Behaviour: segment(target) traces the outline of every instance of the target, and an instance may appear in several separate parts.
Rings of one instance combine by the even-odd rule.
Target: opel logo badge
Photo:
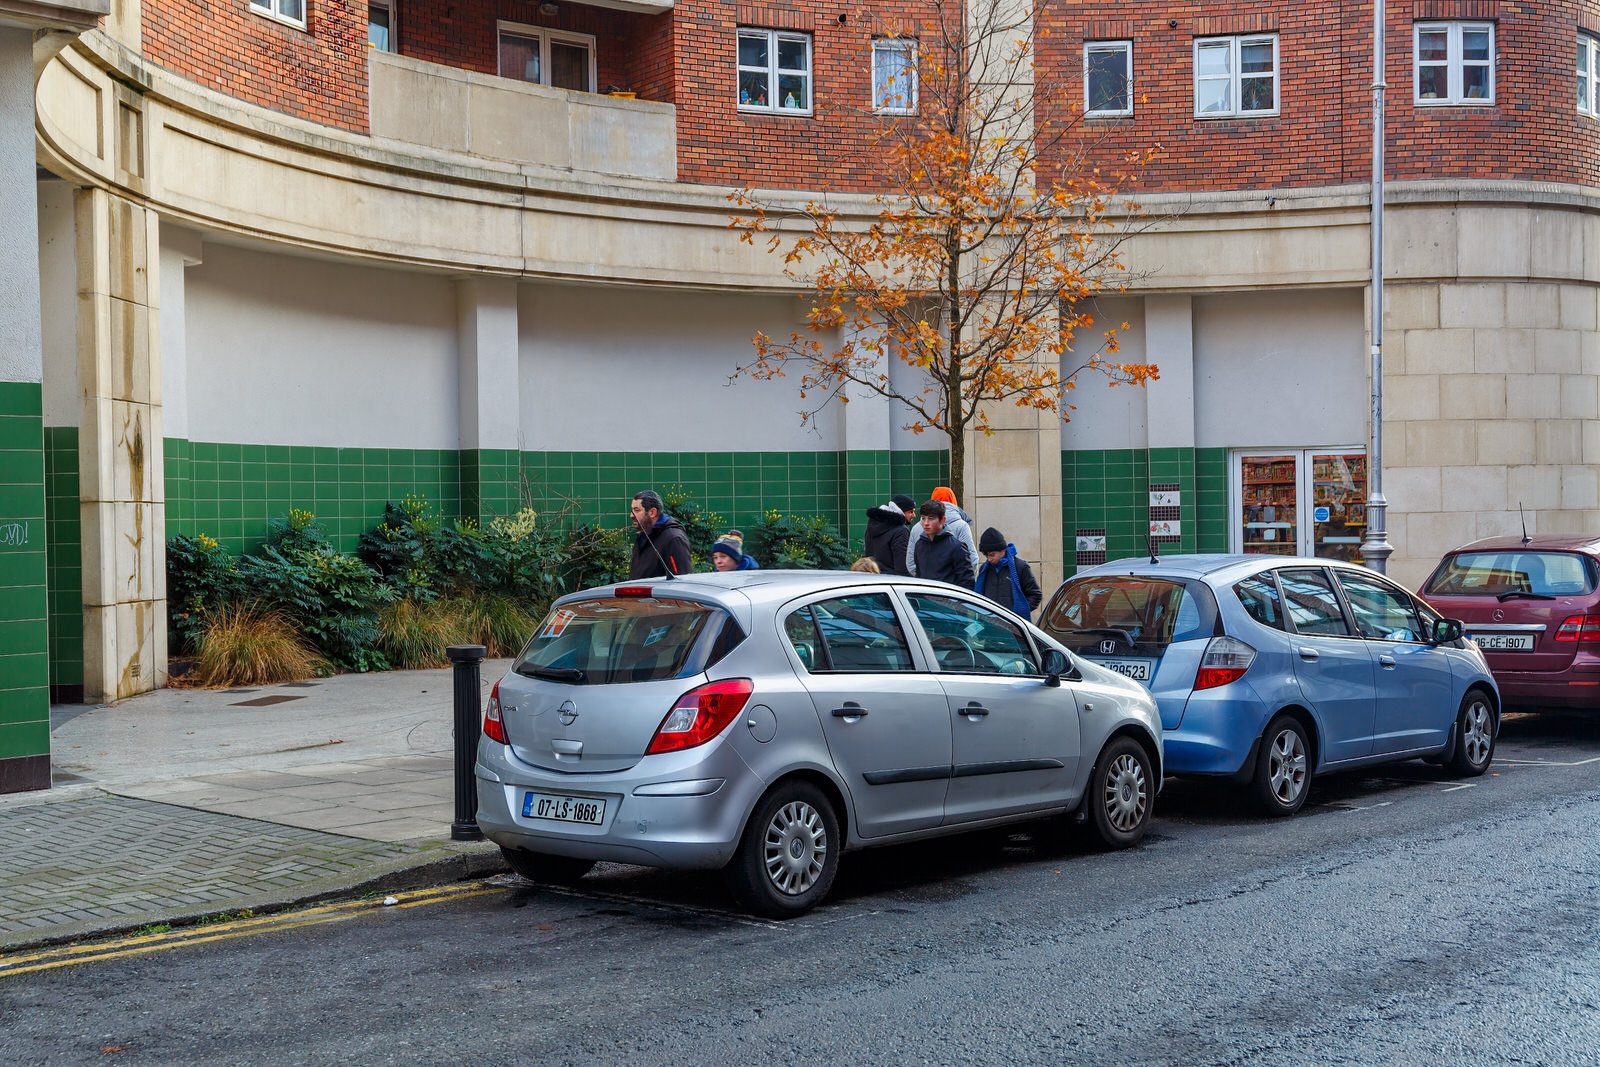
[[[569,726],[575,721],[578,716],[578,712],[573,701],[567,700],[559,707],[558,712],[560,721],[563,726]]]
[[[1114,640],[1103,640],[1098,647],[1101,654],[1108,655],[1115,653],[1117,646]]]
[[[1492,615],[1493,621],[1499,622],[1504,620],[1505,615],[1503,610],[1497,608],[1493,610]]]

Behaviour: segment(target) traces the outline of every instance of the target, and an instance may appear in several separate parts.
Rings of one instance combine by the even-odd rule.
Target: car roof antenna
[[[1147,544],[1150,554],[1150,564],[1158,564],[1160,561],[1157,542],[1154,534],[1147,535]]]
[[[1519,500],[1519,516],[1521,517],[1522,531],[1522,538],[1521,542],[1524,546],[1532,542],[1527,530],[1526,518],[1522,503]]]

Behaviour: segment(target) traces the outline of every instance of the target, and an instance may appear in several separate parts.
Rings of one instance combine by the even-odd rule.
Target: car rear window
[[[1596,590],[1596,567],[1590,559],[1577,553],[1521,550],[1504,550],[1491,552],[1463,552],[1447,557],[1426,583],[1424,594],[1430,596],[1501,596],[1511,592],[1553,597],[1590,594]]]
[[[1109,641],[1116,652],[1136,651],[1158,655],[1171,643],[1214,636],[1216,624],[1216,604],[1209,588],[1199,581],[1130,575],[1089,576],[1070,581],[1055,594],[1041,618],[1042,628],[1072,651],[1094,653],[1104,650]]]
[[[730,648],[730,633],[738,637],[738,627],[727,613],[714,605],[664,597],[600,597],[556,605],[543,620],[512,669],[520,674],[578,684],[603,684],[651,681],[699,674]]]

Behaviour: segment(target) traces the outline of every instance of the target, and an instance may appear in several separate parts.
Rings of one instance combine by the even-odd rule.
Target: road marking
[[[1385,801],[1374,804],[1361,806],[1350,805],[1342,809],[1347,812],[1360,812],[1393,805],[1395,801]]]
[[[1468,782],[1445,786],[1442,788],[1442,792],[1450,792],[1468,789],[1475,788],[1477,783]],[[1444,783],[1439,783],[1442,787]]]
[[[0,978],[101,961],[133,957],[184,947],[351,919],[363,912],[388,910],[379,898],[337,903],[266,916],[181,928],[157,934],[133,935],[97,942],[61,946],[29,953],[0,956]],[[396,894],[401,903],[388,907],[405,909],[470,898],[503,891],[503,887],[476,882]]]
[[[1600,757],[1592,757],[1584,760],[1570,761],[1523,759],[1496,757],[1494,763],[1533,766],[1578,767],[1596,763],[1600,763]]]

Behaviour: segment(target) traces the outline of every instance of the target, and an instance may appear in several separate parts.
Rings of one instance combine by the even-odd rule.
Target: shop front
[[[1362,447],[1329,447],[1236,451],[1231,454],[1230,498],[1232,551],[1254,554],[1296,555],[1362,562],[1360,548],[1365,537],[1367,485],[1366,453]]]

